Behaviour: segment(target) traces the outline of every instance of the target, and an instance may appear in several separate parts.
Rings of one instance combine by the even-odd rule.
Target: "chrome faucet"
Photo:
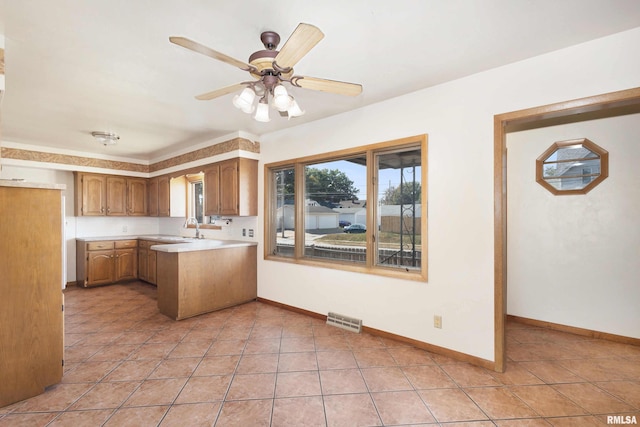
[[[200,239],[201,237],[199,229],[199,224],[196,218],[195,217],[191,217],[186,220],[184,227],[187,228],[189,224],[195,224],[196,229],[196,233],[195,237],[196,239]]]

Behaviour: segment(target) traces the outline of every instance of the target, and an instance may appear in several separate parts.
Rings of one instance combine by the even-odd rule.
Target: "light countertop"
[[[76,240],[83,242],[90,242],[110,240],[137,240],[135,239],[156,241],[159,243],[149,248],[161,252],[171,252],[169,253],[200,251],[206,250],[221,249],[246,246],[257,246],[256,242],[236,240],[197,239],[193,238],[179,236],[165,235],[130,235],[128,236],[104,236],[76,238]]]
[[[86,237],[77,237],[76,240],[83,242],[89,242],[109,240],[115,241],[116,240],[135,240],[139,239],[146,240],[173,242],[175,241],[182,242],[182,241],[186,242],[190,240],[188,237],[177,236],[173,235],[127,235],[123,236],[108,236]]]
[[[181,252],[186,252],[221,249],[226,249],[235,247],[252,246],[257,246],[256,242],[241,241],[235,240],[222,240],[200,239],[190,239],[188,242],[184,243],[164,244],[151,246],[150,249],[160,252],[176,253]]]

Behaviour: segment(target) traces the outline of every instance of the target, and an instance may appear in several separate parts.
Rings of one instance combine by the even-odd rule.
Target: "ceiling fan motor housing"
[[[280,36],[276,32],[270,31],[266,31],[261,34],[261,40],[266,50],[275,50],[280,42]]]

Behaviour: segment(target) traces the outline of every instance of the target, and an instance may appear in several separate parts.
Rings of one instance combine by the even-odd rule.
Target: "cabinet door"
[[[122,177],[106,177],[107,187],[107,205],[106,214],[112,216],[123,216],[127,215],[127,210],[126,206],[127,202],[126,178]]]
[[[148,250],[143,248],[138,248],[138,278],[141,280],[148,281]]]
[[[106,212],[106,177],[101,175],[83,174],[81,178],[82,204],[82,208],[81,215],[86,216],[103,216]]]
[[[158,216],[165,217],[170,217],[170,182],[168,176],[158,177]]]
[[[147,215],[147,187],[146,179],[141,178],[139,179],[131,179],[127,179],[128,203],[128,215],[133,216],[143,216]]]
[[[157,272],[156,274],[157,266],[157,252],[153,250],[148,250],[148,266],[147,281],[155,285],[157,284]]]
[[[207,216],[220,214],[220,167],[217,164],[213,167],[205,170],[204,177],[205,205],[205,215]]]
[[[225,161],[220,164],[220,191],[219,193],[220,215],[238,215],[239,211],[239,192],[238,169],[238,161],[236,158],[231,160]]]
[[[137,249],[119,249],[115,251],[115,281],[128,280],[137,278]]]
[[[114,280],[114,250],[109,250],[107,251],[91,251],[87,253],[87,272],[86,286],[92,286],[112,283]]]
[[[152,178],[148,180],[147,191],[147,201],[148,199],[147,208],[148,216],[152,216],[154,217],[158,216],[158,178]]]

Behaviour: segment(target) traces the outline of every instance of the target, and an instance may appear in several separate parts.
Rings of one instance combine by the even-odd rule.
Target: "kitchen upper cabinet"
[[[158,209],[158,216],[163,217],[169,217],[171,212],[170,205],[170,180],[169,176],[159,176],[158,179],[158,193],[157,197]]]
[[[75,216],[141,216],[147,214],[147,190],[146,179],[111,175],[105,175],[75,172],[75,187]]]
[[[214,164],[209,168],[204,171],[205,212],[207,216],[220,214],[220,164]]]
[[[156,217],[158,216],[158,177],[154,178],[149,178],[147,185],[147,198],[148,202],[147,203],[148,207],[147,211],[149,216]]]
[[[127,178],[127,184],[128,198],[127,203],[128,211],[128,215],[133,216],[147,216],[147,180],[144,178]]]
[[[127,182],[126,178],[122,177],[108,176],[106,180],[107,187],[106,192],[107,198],[106,215],[111,216],[127,216]]]
[[[154,217],[158,216],[165,217],[170,217],[170,180],[169,176],[160,176],[160,177],[149,178],[147,187],[148,195],[148,215]]]
[[[257,183],[258,161],[244,158],[236,158],[212,164],[205,170],[205,215],[253,216],[257,216]]]
[[[102,175],[82,174],[76,174],[76,215],[89,216],[104,216],[105,214],[107,200],[106,191],[106,177]]]

